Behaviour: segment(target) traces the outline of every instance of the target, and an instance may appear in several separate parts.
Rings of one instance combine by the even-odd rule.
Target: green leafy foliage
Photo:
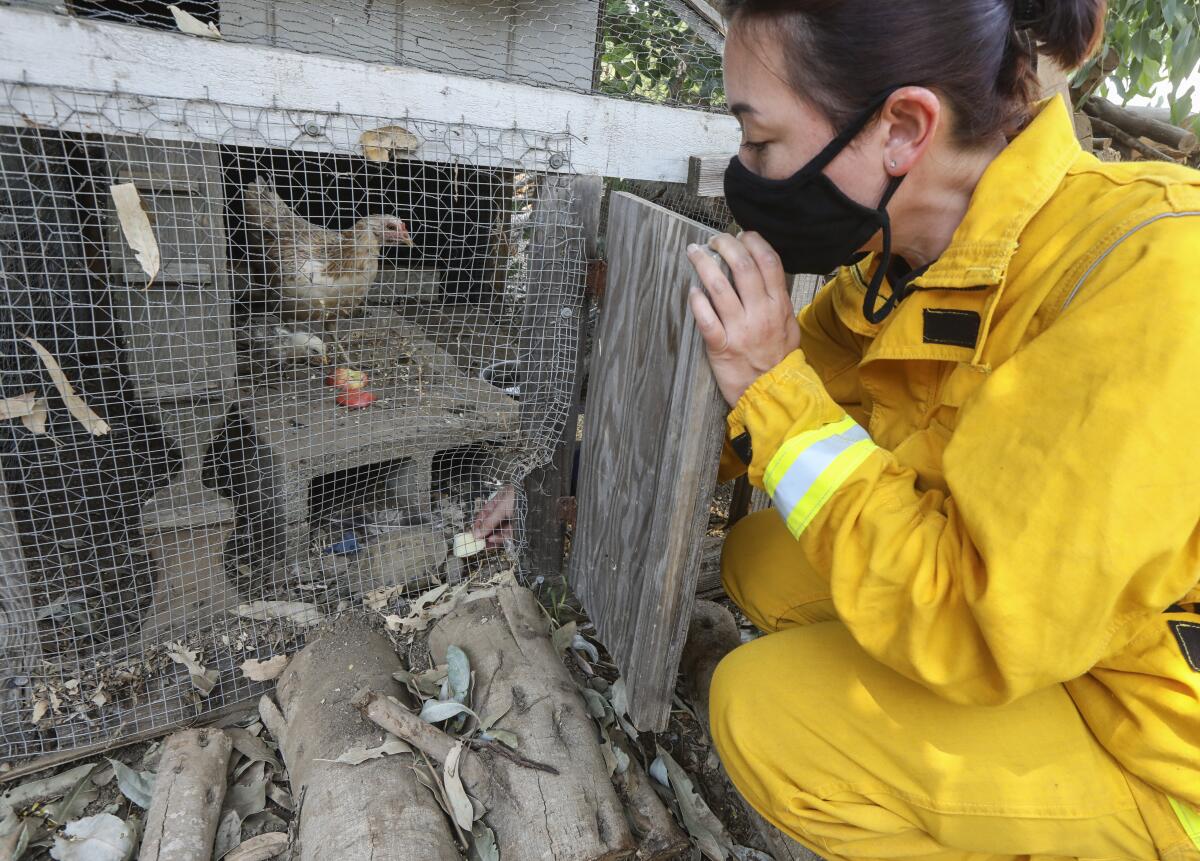
[[[603,48],[598,59],[597,80],[599,91],[607,95],[633,97],[667,104],[713,107],[724,105],[725,99],[722,82],[721,55],[702,41],[669,7],[657,0],[604,0]]]
[[[1116,58],[1116,68],[1106,77],[1118,97],[1125,101],[1137,96],[1150,97],[1156,86],[1165,81],[1171,85],[1166,97],[1173,123],[1182,123],[1193,114],[1193,103],[1197,96],[1193,82],[1187,80],[1195,75],[1200,64],[1200,0],[1110,0],[1104,46],[1090,63],[1077,73],[1076,80],[1083,80],[1105,56]]]

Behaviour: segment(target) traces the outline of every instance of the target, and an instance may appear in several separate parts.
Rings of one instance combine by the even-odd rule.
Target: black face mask
[[[919,273],[913,270],[893,285],[893,292],[879,309],[875,308],[882,280],[891,266],[891,228],[886,207],[905,176],[891,177],[877,207],[872,209],[848,198],[822,170],[867,126],[879,108],[898,87],[881,94],[812,160],[788,179],[768,180],[748,170],[735,155],[724,174],[724,193],[732,215],[743,229],[759,232],[780,256],[785,271],[792,273],[828,274],[839,266],[853,263],[865,256],[856,252],[878,231],[883,230],[883,252],[868,289],[864,305],[864,316],[872,323],[881,322],[904,295],[904,287]]]

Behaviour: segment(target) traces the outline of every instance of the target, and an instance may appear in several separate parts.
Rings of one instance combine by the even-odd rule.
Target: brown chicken
[[[259,178],[245,187],[245,213],[252,239],[260,232],[263,250],[268,261],[277,271],[279,288],[282,296],[281,312],[285,319],[318,323],[352,312],[364,299],[377,273],[381,248],[388,244],[413,245],[405,222],[393,215],[373,215],[361,219],[349,230],[337,231],[321,228],[301,218],[276,193],[268,182]]]

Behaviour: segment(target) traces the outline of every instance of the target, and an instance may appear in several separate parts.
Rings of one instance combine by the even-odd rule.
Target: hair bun
[[[1016,0],[1013,4],[1013,24],[1019,30],[1026,30],[1031,34],[1041,53],[1051,57],[1066,70],[1072,70],[1082,65],[1097,47],[1104,32],[1105,0]]]

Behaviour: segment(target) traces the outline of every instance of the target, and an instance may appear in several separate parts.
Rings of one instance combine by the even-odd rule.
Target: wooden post
[[[571,495],[571,479],[574,463],[586,340],[586,302],[578,302],[584,291],[582,280],[577,280],[570,260],[565,270],[571,277],[567,284],[562,284],[563,268],[548,262],[537,268],[538,283],[531,277],[528,298],[527,319],[532,319],[535,331],[546,326],[543,315],[556,313],[555,309],[573,309],[573,316],[560,318],[563,326],[575,323],[572,334],[573,364],[569,405],[563,427],[550,462],[531,471],[524,482],[528,505],[526,517],[527,559],[534,576],[543,576],[548,583],[560,580],[562,571],[564,525],[562,500]],[[572,224],[582,224],[583,261],[591,261],[598,257],[598,233],[603,181],[601,177],[578,177],[569,182],[565,197],[556,191],[546,195],[538,205],[568,205]],[[562,236],[547,231],[543,241],[554,243],[540,253],[559,256],[572,253],[574,248],[564,245]],[[537,353],[530,370],[553,377],[557,369],[544,366],[555,358]],[[522,386],[522,404],[545,403],[545,395],[531,399]],[[527,375],[530,384],[538,385],[536,375]],[[558,303],[549,301],[554,295],[565,300]]]

